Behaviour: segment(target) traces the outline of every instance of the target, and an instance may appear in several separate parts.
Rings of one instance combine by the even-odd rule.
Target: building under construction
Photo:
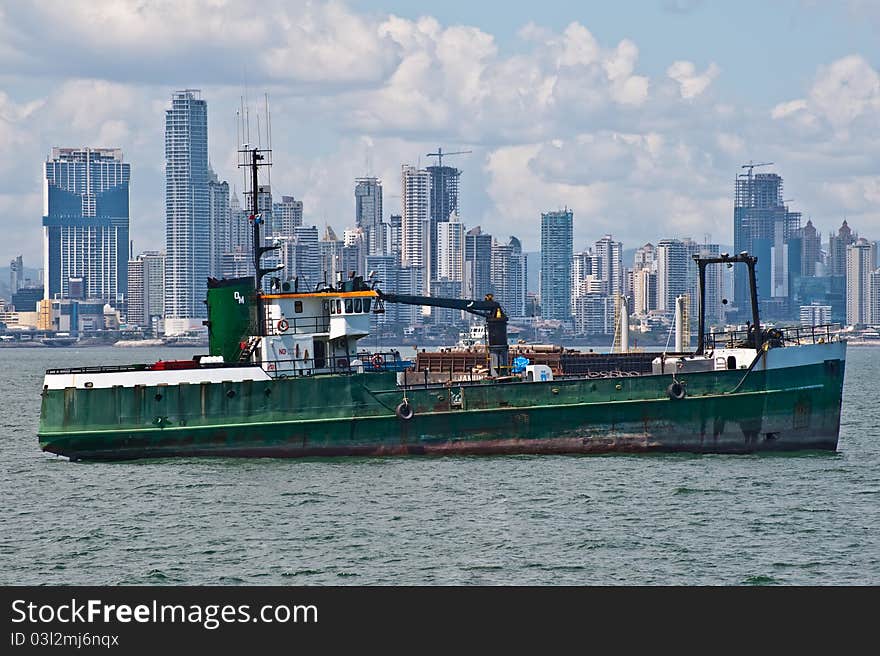
[[[762,302],[788,298],[789,272],[794,271],[800,272],[801,248],[788,248],[789,242],[797,236],[800,226],[801,212],[790,212],[783,199],[783,178],[775,173],[752,173],[755,167],[769,165],[769,163],[744,165],[748,172],[737,176],[735,184],[734,233],[734,252],[746,251],[758,257],[757,270],[758,295]],[[734,303],[740,314],[747,314],[749,294],[747,278],[741,269],[734,272]]]

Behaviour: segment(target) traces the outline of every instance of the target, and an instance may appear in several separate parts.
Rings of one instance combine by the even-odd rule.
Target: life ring
[[[287,320],[285,319],[281,319],[277,324],[277,329],[281,332],[286,332],[289,328],[289,324]]]
[[[414,411],[411,404],[405,400],[399,404],[396,408],[395,412],[399,419],[406,421],[408,421],[412,419],[414,415]]]
[[[383,369],[384,361],[381,355],[377,353],[372,356],[370,361],[373,369],[378,370]]]
[[[677,381],[676,381],[667,386],[667,393],[670,399],[676,400],[680,400],[686,397],[686,392],[685,388],[683,384]]]

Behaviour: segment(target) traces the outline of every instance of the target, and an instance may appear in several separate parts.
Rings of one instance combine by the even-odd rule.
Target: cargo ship
[[[263,277],[275,270],[261,267],[261,255],[272,249],[260,240],[261,216],[253,213],[254,277],[207,280],[209,354],[181,360],[132,365],[51,369],[45,373],[38,438],[42,449],[77,461],[192,456],[270,457],[480,454],[562,454],[632,452],[744,453],[837,448],[847,344],[831,326],[763,329],[759,319],[754,257],[747,253],[695,258],[699,276],[700,310],[696,349],[674,354],[630,353],[594,354],[542,362],[546,352],[519,347],[512,360],[507,337],[507,315],[495,299],[466,300],[384,293],[375,277],[351,276],[301,291],[296,278],[269,292],[263,290]],[[370,334],[370,317],[390,303],[443,307],[484,318],[486,346],[403,362],[398,353],[365,352],[357,342]],[[713,334],[706,330],[704,305],[706,267],[736,265],[748,268],[752,317],[747,330]],[[251,152],[254,188],[260,151]]]

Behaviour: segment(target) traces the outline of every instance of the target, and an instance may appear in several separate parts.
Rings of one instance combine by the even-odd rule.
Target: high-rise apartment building
[[[207,279],[211,269],[210,232],[207,113],[207,106],[198,90],[189,89],[174,92],[165,116],[166,228],[166,265],[165,326],[166,334],[175,335],[191,330],[200,330],[206,314]]]
[[[402,259],[403,244],[402,215],[390,215],[389,219],[388,232],[389,240],[388,249],[389,253],[395,256],[399,266]]]
[[[846,321],[848,325],[864,325],[872,323],[872,317],[870,277],[873,270],[876,256],[874,244],[862,237],[847,247],[846,256]]]
[[[657,246],[657,310],[672,315],[675,310],[675,298],[688,292],[688,284],[689,256],[688,249],[682,241],[675,239],[662,239]],[[692,298],[690,308],[696,307]]]
[[[342,265],[342,270],[345,274],[346,278],[353,272],[357,275],[365,275],[369,272],[365,269],[365,259],[368,253],[368,234],[363,227],[344,229],[343,240]]]
[[[153,322],[163,317],[164,313],[165,279],[165,258],[163,254],[153,251],[148,251],[141,254],[129,261],[129,267],[127,317],[128,324],[142,327],[151,327]]]
[[[303,202],[297,199],[293,196],[281,196],[281,202],[274,202],[272,207],[273,227],[273,233],[279,236],[288,237],[293,235],[294,228],[302,226],[303,222]]]
[[[652,271],[656,271],[656,249],[653,244],[647,243],[636,250],[634,257],[633,269],[636,271],[646,269]]]
[[[318,230],[316,226],[300,226],[294,228],[292,236],[283,240],[279,255],[284,268],[284,277],[289,280],[296,280],[297,289],[304,291],[314,291],[318,285],[324,281],[322,269],[322,261]]]
[[[494,299],[499,302],[507,314],[512,317],[526,317],[527,271],[527,261],[522,249],[520,240],[515,237],[511,236],[507,244],[494,243],[491,252],[491,267],[492,287],[494,291]]]
[[[406,268],[422,269],[422,273],[414,277],[421,285],[425,284],[430,254],[429,248],[430,244],[430,200],[431,178],[428,172],[405,164],[402,168],[402,207],[403,211],[401,225],[401,265]],[[426,289],[420,288],[414,293],[423,293]]]
[[[614,296],[622,293],[624,289],[622,258],[622,243],[613,239],[611,235],[606,235],[595,243],[594,249],[595,261],[595,269],[594,274],[598,275],[601,280],[608,281],[608,294]]]
[[[880,267],[869,274],[869,291],[870,319],[869,323],[873,326],[880,326]],[[875,253],[876,251],[876,241],[875,243]]]
[[[687,292],[690,300],[691,318],[696,321],[698,316],[700,296],[699,291],[699,279],[698,268],[693,258],[695,255],[703,257],[719,257],[721,253],[719,244],[700,243],[688,238],[682,241],[687,251],[687,270],[686,274]],[[722,276],[726,269],[718,265],[711,265],[706,268],[705,290],[706,320],[709,324],[724,321],[724,307],[721,302],[723,293]]]
[[[384,255],[387,251],[387,234],[386,227],[383,221],[383,191],[381,179],[373,177],[356,178],[355,185],[355,224],[364,231],[367,237],[366,241],[367,255]]]
[[[818,326],[831,323],[832,309],[831,305],[825,305],[817,303],[813,303],[806,306],[800,306],[799,311],[799,316],[801,325],[806,326]]]
[[[129,238],[129,198],[130,164],[124,163],[121,149],[86,148],[53,148],[44,166],[43,189],[44,193],[43,240],[44,292],[46,298],[70,298],[70,280],[82,281],[83,297],[102,300],[114,306],[121,306],[127,292],[127,273]]]
[[[650,312],[657,309],[657,273],[647,268],[643,268],[633,271],[633,313],[639,316],[645,316]]]
[[[573,211],[566,209],[560,211],[541,213],[541,258],[540,287],[542,314],[543,318],[565,321],[571,321],[571,276],[573,245]]]
[[[437,280],[447,280],[464,283],[465,259],[465,231],[458,215],[454,214],[449,221],[438,223],[437,230]]]
[[[787,292],[787,274],[790,263],[788,241],[799,231],[801,214],[789,211],[783,200],[783,180],[778,174],[754,174],[750,168],[748,174],[738,175],[735,184],[734,230],[734,252],[746,251],[759,258],[756,267],[759,299],[769,299]],[[736,267],[734,271],[734,302],[740,314],[749,312],[750,296],[746,267]],[[775,291],[772,285],[774,281],[774,269],[777,282]]]
[[[586,249],[582,252],[573,254],[572,262],[571,307],[574,314],[578,297],[588,293],[600,293],[607,294],[607,285],[598,273],[598,260],[592,249]]]
[[[479,225],[467,232],[465,236],[465,252],[464,256],[465,266],[463,297],[471,299],[482,300],[487,294],[492,292],[491,268],[492,246],[493,240],[491,234],[483,233]]]

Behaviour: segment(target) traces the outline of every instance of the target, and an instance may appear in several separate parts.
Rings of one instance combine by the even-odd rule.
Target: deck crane
[[[385,302],[421,306],[437,307],[465,311],[485,319],[489,355],[490,375],[494,377],[508,375],[510,371],[507,331],[508,317],[498,302],[494,300],[492,294],[487,294],[483,301],[477,300],[385,293],[374,287],[381,301]]]

